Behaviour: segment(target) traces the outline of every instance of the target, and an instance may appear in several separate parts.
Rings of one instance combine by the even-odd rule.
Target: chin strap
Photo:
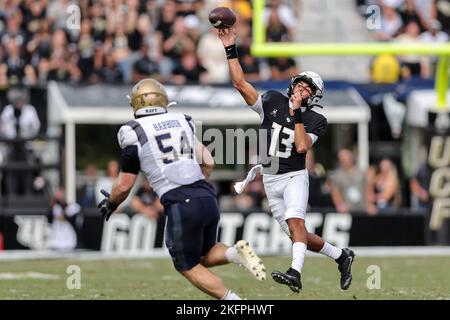
[[[308,109],[312,109],[314,107],[318,107],[323,109],[323,106],[316,104],[314,104],[310,106],[307,106]]]

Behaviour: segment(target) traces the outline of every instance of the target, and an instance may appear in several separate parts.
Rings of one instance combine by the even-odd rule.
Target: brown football
[[[232,10],[226,7],[218,7],[216,8],[210,12],[209,17],[208,17],[210,22],[213,26],[214,27],[218,29],[224,29],[232,27],[236,21],[236,16]]]

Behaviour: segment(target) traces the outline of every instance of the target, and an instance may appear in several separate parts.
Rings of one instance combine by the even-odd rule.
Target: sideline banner
[[[371,217],[363,213],[352,215],[329,212],[309,212],[306,217],[308,231],[321,235],[327,241],[340,247],[355,246],[418,246],[426,244],[426,217],[414,214],[382,215]],[[78,240],[78,249],[99,250],[105,253],[167,253],[164,242],[164,234],[165,220],[163,216],[159,221],[150,220],[143,215],[114,214],[106,224],[95,209],[86,212],[82,228],[77,230]],[[265,212],[254,212],[247,214],[239,212],[222,213],[219,227],[218,240],[229,245],[233,244],[240,239],[245,239],[249,241],[257,252],[261,254],[289,254],[291,249],[290,239],[285,235],[276,221]],[[49,240],[52,230],[52,226],[44,215],[0,215],[0,233],[3,234],[4,249],[31,249],[40,250],[51,249]]]

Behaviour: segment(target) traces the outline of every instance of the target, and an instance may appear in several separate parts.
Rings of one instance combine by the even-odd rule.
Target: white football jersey
[[[137,146],[140,165],[140,169],[144,174],[159,197],[168,191],[179,187],[185,185],[191,184],[199,180],[204,179],[204,177],[195,156],[195,125],[190,117],[180,113],[163,113],[143,117],[130,121],[121,127],[118,133],[119,146],[123,149],[128,146]]]

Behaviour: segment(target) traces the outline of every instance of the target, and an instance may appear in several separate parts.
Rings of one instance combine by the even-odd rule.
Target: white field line
[[[3,280],[15,280],[32,279],[53,280],[59,280],[61,276],[54,274],[49,274],[30,271],[31,272],[0,272],[0,281]]]
[[[111,259],[137,259],[160,258],[170,258],[166,250],[159,249],[153,251],[121,253],[106,253],[98,251],[83,251],[61,252],[46,250],[14,250],[0,251],[0,261],[15,260],[58,259],[102,260]],[[358,257],[393,257],[416,256],[450,256],[450,246],[440,246],[421,247],[351,247]],[[262,256],[273,255],[288,256],[290,253],[284,253],[258,252]],[[323,255],[311,252],[307,252],[307,256],[323,257]]]

